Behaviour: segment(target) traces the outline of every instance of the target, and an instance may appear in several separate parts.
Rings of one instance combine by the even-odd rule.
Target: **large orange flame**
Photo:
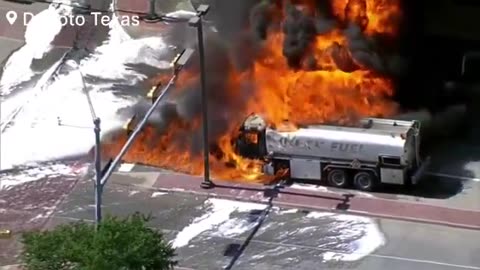
[[[393,93],[393,88],[389,79],[383,77],[354,61],[348,49],[348,42],[341,29],[336,29],[318,36],[311,45],[310,51],[317,63],[316,69],[310,71],[306,69],[294,70],[290,68],[282,52],[284,33],[277,31],[270,31],[261,54],[250,70],[241,73],[232,71],[229,78],[228,92],[233,99],[241,98],[241,83],[246,80],[252,82],[255,90],[244,108],[232,114],[231,126],[218,140],[219,153],[211,154],[211,169],[214,176],[222,179],[256,181],[266,181],[260,170],[261,162],[243,158],[236,154],[232,143],[242,119],[252,112],[259,113],[271,124],[279,124],[287,120],[296,124],[320,123],[331,122],[346,124],[352,123],[360,117],[370,116],[385,117],[394,113],[397,107],[390,99]],[[152,128],[147,128],[125,156],[125,160],[149,164],[199,175],[203,170],[201,151],[193,151],[184,146],[192,147],[196,143],[191,141],[191,135],[201,124],[200,117],[190,124],[178,121],[172,122],[164,134],[157,136]],[[366,35],[382,34],[394,35],[397,30],[396,18],[400,16],[399,0],[332,0],[333,13],[344,23],[357,23]],[[125,137],[118,140],[107,149],[110,154],[117,154],[127,137]],[[341,67],[337,66],[338,62],[355,63],[359,67],[351,72],[346,72]],[[304,0],[299,2],[307,7],[312,7],[314,1]],[[340,57],[341,61],[334,61],[336,57]]]
[[[334,14],[342,20],[359,24],[366,33],[371,34],[377,33],[395,35],[398,29],[398,21],[401,15],[399,0],[333,0],[332,3]]]

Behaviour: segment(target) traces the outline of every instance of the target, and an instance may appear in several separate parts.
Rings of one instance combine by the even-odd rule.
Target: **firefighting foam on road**
[[[279,126],[286,121],[292,126],[311,124],[324,124],[355,125],[362,117],[389,117],[399,112],[401,108],[393,101],[394,87],[393,80],[398,68],[398,58],[395,54],[395,40],[401,18],[399,0],[331,0],[329,4],[316,4],[320,1],[299,0],[295,1],[264,1],[251,8],[249,28],[245,33],[240,33],[241,41],[232,46],[226,46],[213,37],[209,37],[206,46],[210,120],[211,167],[213,175],[219,179],[262,181],[271,180],[261,174],[262,161],[243,158],[236,153],[234,143],[239,129],[246,117],[252,113],[260,114],[270,125]],[[124,158],[127,161],[147,164],[193,174],[201,174],[203,169],[201,151],[201,104],[197,70],[192,70],[182,73],[176,88],[165,103],[161,104],[156,116],[142,133]],[[121,135],[110,143],[105,151],[112,156],[118,152],[127,139],[127,135]],[[135,114],[146,109],[135,108]]]

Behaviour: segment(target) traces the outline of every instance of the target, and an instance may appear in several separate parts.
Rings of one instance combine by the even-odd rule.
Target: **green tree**
[[[22,260],[27,270],[117,270],[121,269],[128,270],[164,270],[171,269],[178,263],[174,260],[175,250],[164,239],[161,233],[148,227],[147,224],[151,217],[142,215],[138,213],[123,219],[110,216],[104,217],[97,231],[95,225],[81,221],[65,225],[61,225],[50,231],[29,232],[24,234],[22,238],[23,246]]]

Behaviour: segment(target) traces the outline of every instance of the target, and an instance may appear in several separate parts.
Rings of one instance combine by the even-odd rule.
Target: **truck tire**
[[[355,174],[353,182],[355,188],[362,191],[370,191],[374,190],[377,185],[377,180],[375,176],[371,173],[363,171],[362,171]]]
[[[349,185],[348,184],[348,175],[346,171],[341,169],[334,169],[327,173],[327,179],[328,185],[333,187],[340,188],[344,188]]]

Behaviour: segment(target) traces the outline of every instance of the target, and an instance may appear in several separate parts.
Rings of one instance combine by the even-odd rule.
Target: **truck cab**
[[[263,159],[267,154],[265,142],[266,142],[265,135],[266,123],[263,118],[257,115],[253,114],[246,119],[240,128],[239,136],[237,138],[235,144],[237,153],[244,157],[252,159]]]

